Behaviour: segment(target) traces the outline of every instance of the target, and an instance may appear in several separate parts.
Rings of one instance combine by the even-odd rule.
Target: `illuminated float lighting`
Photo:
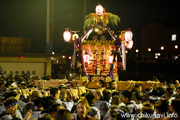
[[[71,56],[68,58],[71,59]]]
[[[65,58],[65,55],[63,55],[62,58]]]
[[[95,9],[97,15],[101,16],[103,13],[104,9],[102,5],[97,5]]]
[[[151,48],[148,48],[149,53],[151,50]]]
[[[160,46],[162,47],[159,49],[164,50],[164,46]]]
[[[90,61],[90,55],[86,54],[84,55],[83,56],[84,62],[88,63],[89,64],[90,63],[89,59]]]
[[[53,56],[55,53],[56,52],[52,52]]]
[[[63,34],[63,39],[64,37],[65,42],[70,42],[71,40],[71,32],[67,29],[66,29]]]
[[[79,38],[79,35],[75,33],[74,35],[73,33],[72,40],[75,40]]]
[[[175,49],[178,49],[178,45],[175,45]]]
[[[94,31],[97,32],[100,30],[97,28],[95,28]]]
[[[108,59],[108,63],[111,64],[112,64],[113,60],[113,56],[109,56]]]

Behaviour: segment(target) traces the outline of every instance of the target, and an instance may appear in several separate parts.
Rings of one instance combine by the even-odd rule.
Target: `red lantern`
[[[65,30],[63,34],[63,35],[65,42],[70,42],[71,38],[71,32],[67,30]]]
[[[96,9],[96,14],[100,16],[102,15],[104,10],[102,6],[103,5],[97,5],[95,11]]]
[[[126,31],[125,34],[125,40],[128,41],[132,40],[133,34],[131,31]]]

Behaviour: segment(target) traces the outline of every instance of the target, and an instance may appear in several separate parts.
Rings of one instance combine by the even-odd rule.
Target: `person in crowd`
[[[116,120],[118,116],[119,120],[122,113],[123,114],[125,113],[121,110],[119,108],[120,102],[121,104],[120,97],[118,95],[114,95],[112,98],[111,102],[111,106],[109,110],[107,111],[106,115],[105,115],[103,120],[108,120],[115,119]],[[122,117],[121,119],[123,119]]]
[[[46,96],[48,97],[43,97],[42,101],[43,111],[42,110],[41,114],[48,113],[50,112],[48,110],[49,108],[52,104],[56,103],[56,100],[51,96]]]
[[[63,84],[62,84],[58,87],[60,91],[60,93],[66,91],[67,87]]]
[[[154,120],[154,112],[155,108],[153,104],[151,103],[143,103],[142,112],[142,114],[139,114],[138,117],[140,120],[147,120],[145,119],[150,120]],[[145,116],[148,115],[150,116]]]
[[[72,120],[95,120],[93,118],[86,114],[90,111],[88,110],[90,110],[89,105],[85,97],[81,97],[79,101],[77,103],[77,108],[76,106],[77,112],[77,114],[73,114],[72,116]]]
[[[72,119],[71,116],[72,118],[71,113],[68,109],[60,109],[57,113],[55,120],[71,120]]]
[[[137,114],[141,112],[143,106],[142,102],[143,94],[140,92],[136,91],[133,96],[134,100],[136,104],[134,105],[136,106],[135,110]]]
[[[134,87],[134,91],[142,92],[142,85],[140,84],[136,84]]]
[[[101,118],[102,120],[108,110],[110,106],[109,101],[111,97],[111,95],[110,91],[105,89],[103,92],[103,96],[102,99],[100,99],[94,102],[94,106],[98,108],[100,110]]]
[[[94,95],[91,91],[87,93],[83,96],[87,99],[87,100],[89,104],[90,108],[90,112],[89,110],[88,115],[92,117],[93,119],[100,120],[100,112],[98,108],[94,106],[93,105],[93,104],[95,97]]]
[[[5,92],[6,91],[5,86],[5,81],[4,80],[0,80],[0,95],[3,95]]]
[[[67,89],[69,89],[73,88],[73,86],[72,82],[66,82],[65,85]]]
[[[133,116],[129,116],[131,120],[134,120],[135,114],[136,110],[135,112],[136,106],[136,105],[134,101],[133,100],[133,94],[130,90],[126,90],[124,91],[123,91],[120,100],[121,98],[121,100],[125,105],[126,110],[124,111],[126,112],[132,115]]]
[[[153,120],[162,120],[167,119],[167,116],[169,113],[168,114],[169,110],[169,101],[166,99],[161,99],[158,104],[155,104],[156,110],[156,115],[157,115],[155,119]],[[159,115],[163,115],[161,117],[157,116]]]
[[[18,102],[16,98],[14,97],[10,97],[8,98],[4,101],[4,105],[6,109],[6,111],[5,111],[0,115],[0,119],[3,120],[9,120],[19,118],[17,119],[23,120],[22,115],[20,118],[17,114],[17,106]],[[32,111],[29,111],[26,115],[24,119],[27,120],[30,118]]]
[[[64,108],[68,109],[70,112],[73,106],[74,106],[74,102],[71,100],[72,101],[67,101],[67,92],[65,91],[63,92],[61,92],[60,95],[60,100],[63,107]]]
[[[46,113],[42,115],[43,116],[37,119],[39,120],[51,120],[52,118],[50,114]]]
[[[21,115],[25,116],[26,113],[31,109],[33,112],[35,109],[34,100],[38,98],[38,97],[42,97],[42,94],[40,90],[37,90],[33,91],[30,97],[30,101],[23,107],[23,114]]]
[[[55,99],[56,103],[58,103],[62,105],[62,101],[58,98],[60,98],[60,92],[58,88],[56,87],[54,87],[50,89],[50,95]]]
[[[43,110],[43,105],[42,107],[43,100],[42,102],[43,98],[41,97],[39,97],[34,100],[35,110],[33,110],[32,114],[30,118],[30,119],[34,119],[42,117],[41,116],[41,114]]]
[[[166,97],[169,101],[169,105],[170,105],[172,100],[176,98],[174,97],[173,96],[174,91],[173,88],[167,88],[166,91]]]
[[[17,104],[18,102],[16,98],[14,97],[10,97],[6,99],[4,103],[4,107],[6,108],[6,112],[5,110],[0,116],[0,119],[9,120],[13,118],[16,118],[17,116]]]
[[[56,104],[52,104],[49,108],[49,112],[52,118],[52,120],[55,120],[57,115],[58,111],[62,109],[62,106],[60,104],[54,103]]]
[[[9,91],[7,91],[4,96],[5,96],[5,100],[9,98],[9,97],[13,97],[17,99],[18,101],[17,105],[18,107],[17,114],[19,118],[23,118],[22,114],[23,112],[23,107],[24,107],[26,103],[22,102],[24,101],[19,100],[19,96],[20,96],[17,92],[13,90],[14,91],[11,90]]]
[[[117,86],[117,82],[114,80],[113,79],[110,83],[110,87],[109,88],[111,91],[112,94],[115,90],[116,92]]]

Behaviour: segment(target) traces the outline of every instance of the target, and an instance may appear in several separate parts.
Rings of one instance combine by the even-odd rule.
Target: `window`
[[[177,34],[176,36],[176,34],[172,34],[171,39],[172,41],[176,41]]]

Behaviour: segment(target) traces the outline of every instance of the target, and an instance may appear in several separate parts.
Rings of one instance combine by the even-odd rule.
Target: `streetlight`
[[[139,51],[138,49],[135,50],[137,54]]]
[[[175,49],[178,49],[178,45],[175,45]]]
[[[160,46],[162,47],[159,49],[164,50],[164,46]]]
[[[149,53],[151,50],[151,48],[148,48]]]

